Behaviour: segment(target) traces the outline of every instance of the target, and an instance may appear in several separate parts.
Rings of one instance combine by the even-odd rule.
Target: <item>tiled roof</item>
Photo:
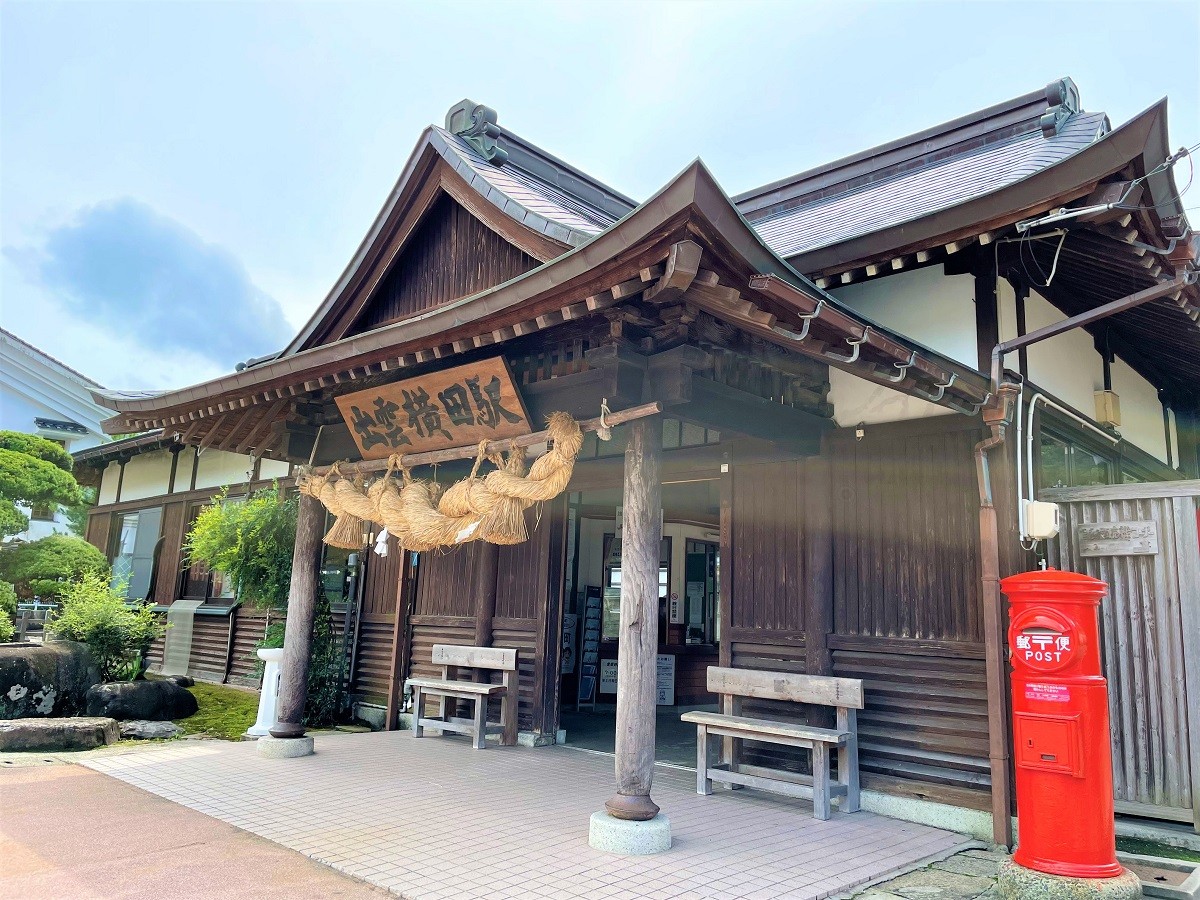
[[[1055,136],[1047,138],[1037,129],[993,143],[961,155],[934,161],[920,168],[901,172],[866,185],[755,219],[752,224],[770,247],[784,258],[791,257],[913,220],[1001,189],[1044,169],[1057,164],[1093,143],[1107,131],[1107,118],[1102,112],[1074,114]]]
[[[432,129],[433,141],[464,178],[481,194],[517,221],[552,238],[574,246],[585,242],[614,223],[619,218],[578,196],[561,189],[510,162],[497,166],[482,156],[465,140],[435,125]]]

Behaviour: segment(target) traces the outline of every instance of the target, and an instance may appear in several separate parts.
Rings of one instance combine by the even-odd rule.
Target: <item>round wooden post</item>
[[[618,660],[616,730],[616,771],[617,793],[604,804],[609,815],[619,819],[642,821],[653,819],[660,809],[650,798],[655,754],[656,674],[659,604],[659,577],[662,531],[660,469],[662,434],[661,421],[656,417],[631,422],[630,440],[625,451],[619,653]]]
[[[323,506],[316,498],[301,494],[299,498],[299,506],[286,620],[285,639],[278,707],[278,722],[269,732],[275,738],[298,738],[305,734],[303,719],[307,695],[307,680],[310,663],[316,592],[319,588],[319,569],[322,533],[325,519]]]

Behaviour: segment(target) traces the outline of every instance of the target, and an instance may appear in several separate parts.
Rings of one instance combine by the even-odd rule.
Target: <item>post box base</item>
[[[1109,878],[1078,878],[1053,875],[1033,870],[1008,860],[1001,865],[998,875],[997,890],[1001,900],[1135,900],[1142,896],[1141,882],[1135,874],[1126,868],[1119,875]]]

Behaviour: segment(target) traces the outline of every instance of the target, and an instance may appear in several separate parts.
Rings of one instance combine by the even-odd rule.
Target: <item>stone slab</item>
[[[180,726],[167,721],[131,720],[120,723],[120,735],[122,739],[143,740],[158,740],[174,738],[184,731]]]
[[[66,718],[31,718],[0,721],[0,752],[58,752],[88,750],[118,742],[120,735],[118,724],[115,719],[102,717],[70,717]]]
[[[1118,860],[1136,873],[1140,877],[1144,896],[1166,898],[1166,900],[1200,900],[1200,863],[1184,860],[1117,852]]]
[[[1121,876],[1099,879],[1063,877],[1040,872],[1018,865],[1010,860],[1002,864],[998,872],[997,892],[1001,900],[1135,900],[1143,895],[1141,883],[1136,875],[1126,868]]]
[[[980,857],[964,854],[959,854],[933,864],[933,868],[948,872],[965,875],[992,878],[996,877],[1000,864],[1006,857],[1000,856],[990,857]]]
[[[889,892],[900,895],[908,900],[975,900],[993,886],[992,878],[949,871],[936,868],[928,868],[903,875],[881,886]]]
[[[652,819],[645,821],[633,821],[614,818],[605,811],[599,811],[591,814],[589,826],[589,845],[594,849],[611,853],[633,856],[651,855],[669,850],[672,845],[670,821],[666,814],[659,813]]]
[[[314,738],[308,735],[295,738],[276,738],[267,734],[257,740],[257,753],[266,758],[278,759],[297,758],[312,755],[314,751]]]

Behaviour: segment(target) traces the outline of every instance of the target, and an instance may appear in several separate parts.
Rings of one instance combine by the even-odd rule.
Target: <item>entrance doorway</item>
[[[695,765],[695,728],[680,721],[680,714],[691,709],[716,709],[716,698],[706,690],[707,667],[717,664],[720,635],[720,483],[716,478],[662,484],[663,534],[660,554],[658,630],[658,700],[655,756],[661,762]],[[568,525],[559,722],[568,744],[602,752],[615,751],[615,710],[621,606],[621,487],[573,492],[568,499]]]

